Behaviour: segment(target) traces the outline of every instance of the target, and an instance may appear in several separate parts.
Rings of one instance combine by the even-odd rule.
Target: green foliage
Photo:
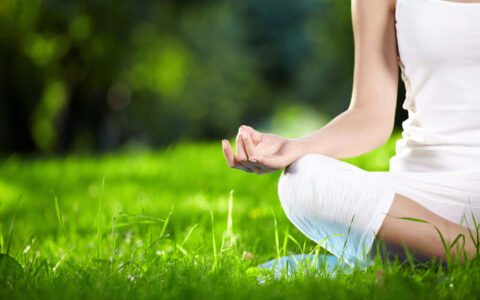
[[[262,126],[272,123],[279,128],[277,116],[293,104],[297,114],[302,114],[313,124],[324,123],[325,119],[347,108],[351,92],[353,50],[349,2],[305,0],[297,1],[219,1],[159,1],[111,0],[99,1],[3,0],[0,6],[0,135],[0,152],[25,151],[56,152],[104,150],[133,145],[163,145],[183,139],[194,140],[216,139],[232,135],[238,126],[244,123]],[[316,121],[309,112],[312,108],[322,112],[322,118]]]
[[[475,298],[480,292],[479,260],[472,260],[463,265],[452,263],[446,268],[436,264],[412,264],[377,259],[373,267],[344,274],[340,272],[335,279],[325,272],[311,270],[301,276],[258,283],[255,265],[278,256],[299,253],[323,254],[324,250],[305,238],[287,219],[279,203],[276,188],[279,173],[259,176],[228,169],[222,156],[220,143],[182,143],[160,152],[125,152],[94,157],[73,155],[62,158],[42,159],[22,159],[12,156],[0,165],[0,241],[4,241],[0,261],[0,299],[80,299],[93,298],[116,299],[149,299],[156,298],[179,299],[273,299],[288,298],[315,299],[321,298],[342,299],[373,298],[381,299],[414,298],[430,299]],[[394,138],[384,146],[352,161],[371,170],[384,167],[387,162],[378,162],[373,158],[388,156],[394,145]]]

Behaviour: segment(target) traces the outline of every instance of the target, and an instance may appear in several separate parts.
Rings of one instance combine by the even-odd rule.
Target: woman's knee
[[[287,216],[297,228],[310,238],[319,243],[326,240],[325,245],[328,250],[337,255],[346,255],[351,260],[362,255],[365,249],[368,251],[375,233],[378,229],[393,198],[394,194],[389,188],[381,185],[365,171],[347,163],[321,155],[308,155],[299,159],[283,172],[279,180],[278,191],[282,206]],[[349,245],[344,250],[347,240]]]
[[[308,154],[300,158],[288,167],[282,174],[279,180],[278,188],[278,192],[280,200],[287,216],[291,218],[299,214],[307,215],[313,213],[312,208],[321,205],[323,201],[329,201],[328,197],[322,197],[335,189],[334,185],[341,180],[342,172],[347,170],[351,167],[345,163],[323,155],[317,154]]]
[[[312,177],[315,176],[314,173],[315,168],[318,168],[318,159],[315,155],[309,154],[301,157],[294,162],[285,169],[280,177],[278,185],[278,189],[279,197],[282,203],[290,201],[294,201],[295,198],[298,198],[297,195],[300,192],[311,187],[310,182]]]

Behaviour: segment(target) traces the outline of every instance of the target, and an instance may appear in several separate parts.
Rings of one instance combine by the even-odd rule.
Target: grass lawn
[[[380,299],[411,298],[480,298],[480,264],[478,259],[463,265],[453,264],[448,268],[432,265],[415,265],[410,262],[376,262],[373,267],[332,278],[321,271],[259,284],[254,266],[277,256],[312,251],[317,247],[290,224],[282,210],[277,195],[277,183],[280,173],[259,176],[230,169],[226,166],[219,143],[185,143],[160,151],[126,152],[109,154],[98,157],[76,155],[60,158],[21,158],[14,156],[3,159],[0,168],[0,253],[0,299],[83,299],[92,298],[115,299],[183,298],[267,299],[294,298],[301,299],[376,298]],[[387,170],[389,157],[394,153],[394,138],[383,147],[349,162],[369,170]],[[229,205],[231,189],[233,193],[231,211]]]

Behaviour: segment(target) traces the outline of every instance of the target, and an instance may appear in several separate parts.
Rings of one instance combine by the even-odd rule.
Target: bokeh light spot
[[[66,105],[68,94],[66,84],[62,81],[54,80],[45,86],[43,97],[35,109],[33,114],[32,123],[32,135],[38,147],[43,150],[52,150],[57,140],[57,132],[55,124],[57,118],[61,110]]]
[[[83,40],[89,37],[91,32],[91,21],[89,16],[84,14],[79,15],[75,16],[70,25],[69,31],[72,38],[76,40]]]

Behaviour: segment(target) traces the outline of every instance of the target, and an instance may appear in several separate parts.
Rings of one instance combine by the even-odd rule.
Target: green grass
[[[376,261],[373,267],[332,278],[322,274],[308,273],[291,279],[271,280],[259,285],[253,266],[278,256],[318,250],[317,246],[302,235],[286,218],[277,198],[277,181],[280,173],[259,176],[228,169],[222,156],[220,143],[185,143],[158,152],[116,153],[98,157],[80,156],[42,159],[7,157],[0,166],[0,251],[5,254],[0,256],[0,299],[84,299],[88,298],[121,299],[179,298],[190,299],[275,299],[296,297],[300,299],[413,298],[477,298],[480,294],[480,272],[478,260],[461,265],[453,265],[447,270],[439,265],[417,265],[409,263]],[[394,153],[393,138],[387,145],[369,154],[348,161],[368,170],[387,170],[389,157]]]

